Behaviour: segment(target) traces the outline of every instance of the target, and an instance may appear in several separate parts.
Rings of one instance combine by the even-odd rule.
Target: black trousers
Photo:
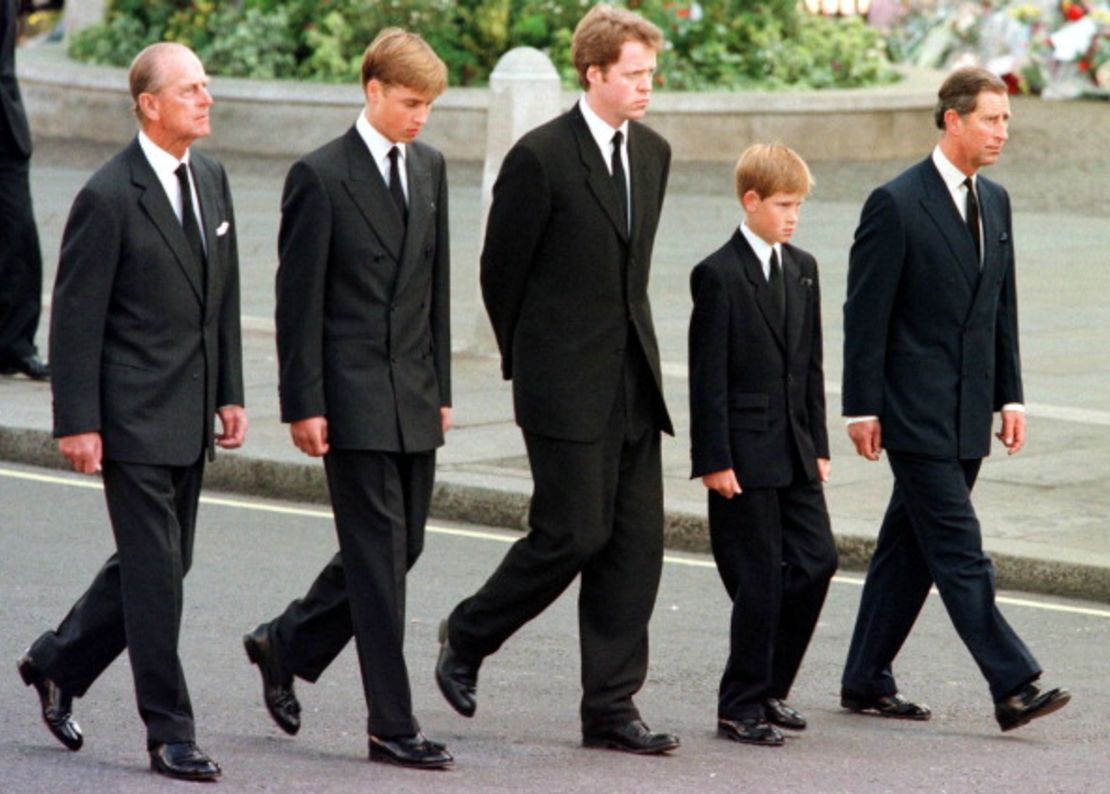
[[[969,497],[980,467],[981,460],[936,459],[900,452],[886,452],[896,481],[870,565],[842,681],[843,689],[861,695],[888,695],[898,691],[891,668],[934,582],[956,630],[987,679],[993,699],[1002,699],[1038,676],[1042,671],[1030,652],[996,608],[993,564],[983,550],[980,527]]]
[[[585,732],[600,730],[640,717],[632,699],[645,680],[648,662],[648,629],[661,573],[663,546],[663,501],[660,441],[654,393],[645,387],[646,363],[631,356],[605,432],[597,442],[579,443],[524,433],[534,484],[527,535],[512,545],[499,567],[479,590],[456,607],[448,621],[450,643],[462,659],[477,663],[497,650],[504,641],[553,602],[580,575],[581,581],[578,605],[583,689],[581,716]]]
[[[354,636],[359,657],[363,687],[369,710],[368,733],[382,736],[415,734],[420,728],[412,713],[411,692],[403,650],[405,619],[406,574],[421,554],[434,481],[435,452],[399,453],[335,450],[324,457],[340,550],[325,566],[302,599],[295,600],[268,625],[280,669],[274,672],[314,682]]]
[[[34,339],[40,318],[42,301],[42,263],[38,233],[33,214],[29,180],[29,160],[0,157],[0,365],[36,353]]]
[[[831,579],[837,567],[837,555],[822,488],[799,473],[791,485],[780,488],[749,489],[729,500],[710,490],[708,511],[711,545],[720,576],[733,604],[730,626],[730,654],[720,683],[718,717],[735,720],[764,717],[762,702],[768,698],[787,698],[819,617]]]
[[[139,713],[146,726],[148,744],[194,741],[194,717],[177,650],[183,603],[183,579],[191,565],[196,515],[204,465],[203,456],[195,465],[183,467],[155,466],[104,460],[103,465],[104,490],[117,548],[55,631],[45,633],[32,645],[31,656],[40,669],[63,689],[80,698],[101,674],[126,647],[132,667]]]

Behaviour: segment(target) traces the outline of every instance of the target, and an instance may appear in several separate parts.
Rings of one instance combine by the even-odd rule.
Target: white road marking
[[[234,498],[202,496],[201,503],[216,506],[265,512],[276,514],[332,520],[333,514],[329,509],[293,507]],[[72,487],[102,490],[101,480],[79,475],[51,475],[4,468],[0,468],[0,476],[15,479]],[[1110,610],[1051,603],[1004,596],[997,596],[997,603],[1043,610],[1104,618],[1110,618]],[[492,531],[443,526],[432,522],[427,525],[428,532],[464,538],[512,543],[522,536],[509,530],[501,531]],[[711,560],[666,554],[663,559],[665,563],[682,566],[704,568],[715,568],[715,563]],[[860,587],[865,583],[863,578],[841,574],[834,576],[832,581],[839,584]],[[930,594],[938,594],[934,587]]]

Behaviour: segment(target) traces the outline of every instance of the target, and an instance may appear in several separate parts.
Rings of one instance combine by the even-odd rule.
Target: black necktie
[[[623,138],[622,132],[618,130],[614,135],[612,139],[613,148],[611,160],[612,174],[626,225],[630,237],[630,223],[628,189],[621,154],[621,146]]]
[[[783,319],[785,319],[785,307],[786,299],[783,274],[779,259],[778,254],[776,249],[772,249],[768,281],[769,288],[772,299],[779,310]]]
[[[181,221],[185,237],[199,264],[203,265],[206,260],[205,249],[193,205],[187,165],[182,162],[175,171],[180,186],[182,214]]]
[[[965,220],[975,246],[976,256],[976,263],[979,264],[981,260],[981,252],[979,218],[979,206],[974,191],[972,177],[967,177],[963,183],[967,190]]]
[[[391,167],[389,181],[389,190],[397,207],[403,222],[407,223],[407,206],[400,175],[399,166],[399,158],[400,152],[397,146],[393,146],[389,152],[389,156]]]

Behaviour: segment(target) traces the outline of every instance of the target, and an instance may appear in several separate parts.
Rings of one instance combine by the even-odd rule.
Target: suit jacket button
[[[390,362],[392,363],[396,363],[397,362],[397,358],[395,356],[391,356],[390,358]]]

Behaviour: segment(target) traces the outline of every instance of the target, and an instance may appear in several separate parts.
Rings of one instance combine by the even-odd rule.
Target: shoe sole
[[[250,663],[256,666],[262,672],[262,661],[259,653],[257,644],[250,633],[243,635],[243,646]],[[295,736],[299,731],[300,726],[293,727],[285,725],[279,718],[274,709],[270,707],[269,703],[265,703],[268,712],[276,726],[285,733],[291,736]]]
[[[903,714],[887,712],[868,707],[860,702],[842,699],[841,706],[850,712],[867,716],[874,716],[889,719],[896,719],[910,721],[929,721],[932,715],[931,712],[924,714]]]
[[[1070,694],[1066,694],[1061,696],[1054,700],[1047,703],[1041,708],[1033,712],[1026,715],[1018,721],[1004,726],[1000,726],[1003,732],[1008,732],[1026,725],[1035,719],[1049,715],[1063,708],[1070,700]]]
[[[61,737],[54,729],[46,718],[45,714],[40,714],[43,722],[52,736],[68,750],[72,752],[77,752],[83,747],[83,735],[81,735],[79,726],[74,720],[73,724],[77,729],[79,738],[76,743],[69,742]],[[22,663],[26,656],[20,658],[17,662],[17,669],[24,684],[28,687],[35,687],[38,694],[35,678],[31,666]]]
[[[223,772],[217,772],[214,774],[190,774],[176,773],[157,766],[152,761],[151,770],[154,773],[170,779],[192,782],[199,782],[216,783],[220,778]]]
[[[438,659],[435,671],[435,679],[438,687],[441,693],[450,706],[460,715],[468,718],[472,718],[476,712],[477,703],[468,708],[456,702],[452,695],[453,688],[447,685],[439,670]],[[448,641],[447,619],[441,621],[438,631],[438,639],[441,650]]]
[[[411,762],[403,761],[383,751],[377,751],[372,748],[369,753],[369,760],[372,762],[381,763],[402,768],[426,770],[438,770],[451,768],[454,764],[454,760],[430,762]]]
[[[681,743],[672,743],[658,747],[648,748],[633,748],[615,741],[604,739],[583,739],[583,747],[590,749],[602,749],[619,751],[636,755],[654,755],[666,753],[678,749]]]

